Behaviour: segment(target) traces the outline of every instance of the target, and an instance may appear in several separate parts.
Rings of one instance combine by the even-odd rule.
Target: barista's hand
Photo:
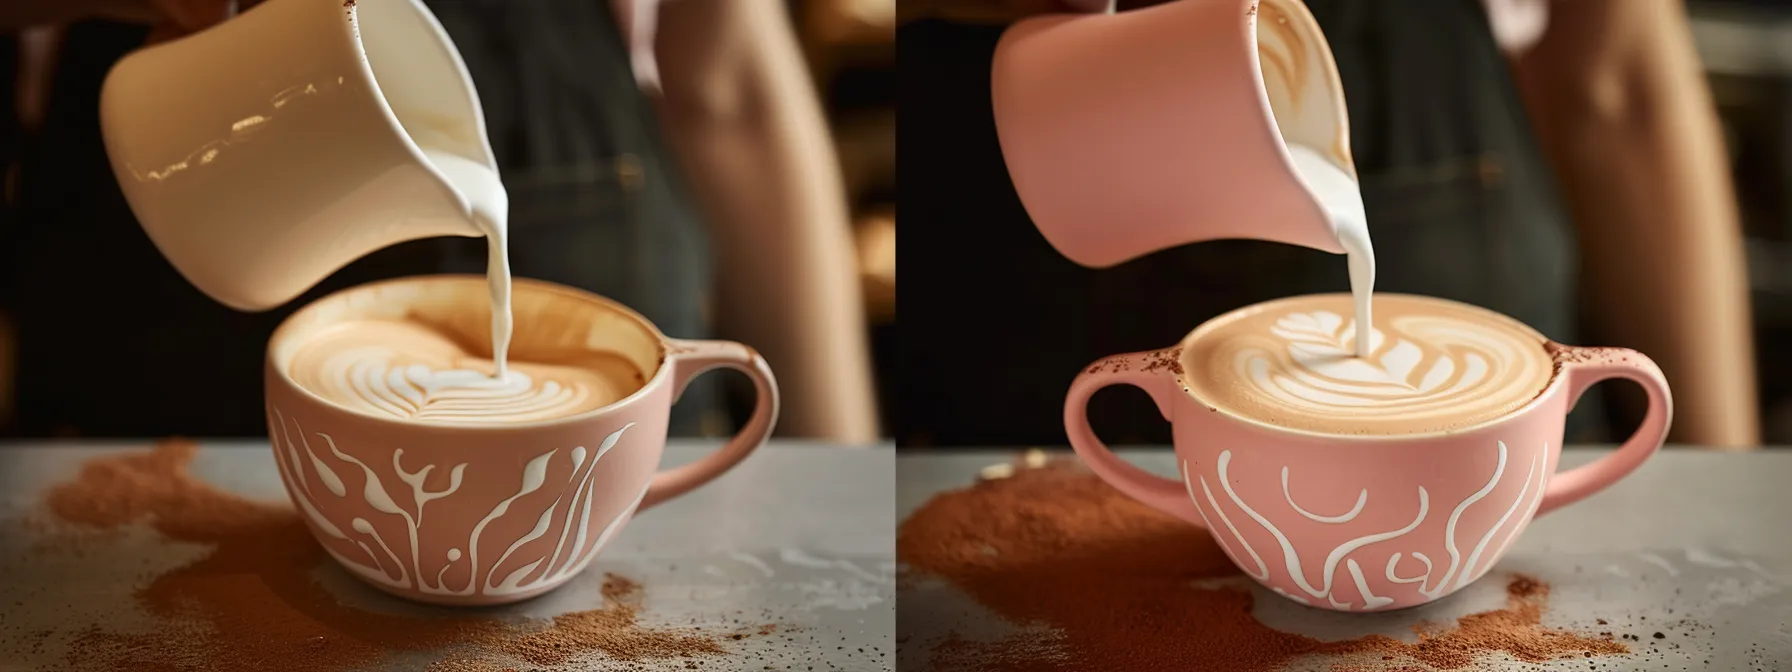
[[[1110,11],[1115,0],[901,0],[898,4],[899,21],[904,23],[915,20],[934,18],[969,23],[1007,24],[1034,15],[1056,13],[1088,13]]]

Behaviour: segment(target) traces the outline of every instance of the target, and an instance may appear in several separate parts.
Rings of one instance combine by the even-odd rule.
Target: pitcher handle
[[[1656,364],[1642,353],[1622,348],[1595,348],[1551,345],[1555,358],[1567,377],[1569,408],[1594,384],[1615,378],[1632,380],[1643,387],[1648,397],[1647,412],[1636,432],[1615,451],[1589,464],[1558,474],[1552,479],[1543,496],[1536,515],[1541,515],[1580,500],[1611,485],[1632,472],[1659,450],[1668,432],[1672,417],[1672,396],[1665,378]]]
[[[779,411],[780,400],[774,375],[762,357],[752,348],[735,342],[669,339],[668,365],[672,367],[673,399],[680,397],[692,379],[708,371],[718,368],[731,368],[742,372],[751,378],[756,390],[755,410],[744,427],[718,450],[693,463],[662,471],[654,476],[639,508],[643,510],[685,493],[712,480],[736,465],[754,450],[761,446],[772,433]]]
[[[1198,526],[1205,526],[1188,495],[1185,483],[1150,473],[1123,460],[1096,436],[1088,422],[1086,405],[1091,396],[1100,389],[1117,384],[1133,385],[1149,393],[1165,420],[1170,420],[1175,396],[1181,390],[1172,371],[1180,349],[1173,349],[1114,355],[1097,361],[1084,370],[1072,383],[1065,402],[1064,421],[1070,444],[1080,458],[1096,475],[1121,492],[1151,507]]]

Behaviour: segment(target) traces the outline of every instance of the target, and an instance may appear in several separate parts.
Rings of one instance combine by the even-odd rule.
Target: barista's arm
[[[1660,364],[1677,394],[1672,441],[1737,448],[1758,443],[1760,435],[1749,306],[1738,212],[1715,108],[1696,54],[1682,5],[1678,0],[1572,0],[1552,4],[1544,38],[1517,61],[1519,81],[1546,150],[1559,177],[1582,242],[1583,304],[1602,340],[1644,351]]]
[[[200,30],[228,18],[233,8],[231,0],[0,0],[0,31],[13,32],[34,26],[58,24],[97,18],[159,24],[158,33],[165,36]],[[255,0],[238,0],[236,9],[247,9]]]
[[[715,306],[722,334],[757,347],[778,375],[785,396],[780,429],[791,435],[854,442],[874,441],[877,431],[865,320],[855,264],[845,192],[831,137],[783,3],[779,0],[680,0],[661,7],[656,36],[662,120],[713,225],[717,266]]]

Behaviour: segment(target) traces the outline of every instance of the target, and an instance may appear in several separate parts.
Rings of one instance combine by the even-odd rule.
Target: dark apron
[[[261,402],[261,360],[268,336],[285,315],[328,292],[377,279],[429,273],[484,273],[484,239],[442,238],[401,244],[375,253],[346,267],[286,307],[249,315],[216,304],[186,283],[162,258],[135,222],[109,170],[99,133],[97,95],[107,67],[143,41],[144,29],[95,22],[70,27],[44,128],[23,149],[20,195],[7,263],[19,336],[17,434],[257,436],[267,432]],[[510,198],[511,258],[514,275],[566,284],[608,296],[635,308],[671,336],[701,338],[709,334],[704,305],[710,266],[705,231],[660,136],[651,107],[635,85],[609,3],[586,0],[438,0],[430,3],[469,65],[484,108],[490,136]],[[698,380],[673,412],[673,432],[687,435],[722,411],[714,383]]]
[[[1105,270],[1084,269],[1056,254],[1032,226],[1008,180],[991,121],[988,65],[1001,29],[923,21],[898,30],[902,56],[899,177],[906,226],[900,242],[906,262],[924,270],[905,274],[901,310],[910,328],[902,332],[898,440],[907,445],[1062,445],[1062,403],[1070,380],[1089,362],[1104,355],[1172,346],[1198,324],[1231,309],[1289,295],[1349,290],[1344,258],[1322,252],[1262,241],[1214,241],[1170,249]],[[1309,0],[1337,60],[1348,100],[1352,141],[1378,261],[1378,290],[1432,295],[1480,305],[1517,318],[1556,340],[1575,342],[1575,241],[1479,3],[1474,0]],[[1089,407],[1092,425],[1111,443],[1168,443],[1169,429],[1142,391],[1120,386],[1096,395]],[[1597,440],[1600,428],[1590,395],[1571,420],[1571,440]]]

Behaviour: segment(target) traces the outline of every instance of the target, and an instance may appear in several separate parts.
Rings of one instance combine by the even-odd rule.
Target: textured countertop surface
[[[1780,449],[1746,453],[1723,453],[1670,447],[1610,489],[1536,520],[1486,579],[1432,605],[1381,614],[1343,614],[1302,607],[1253,585],[1255,617],[1276,629],[1332,640],[1378,633],[1412,641],[1412,626],[1420,621],[1451,622],[1462,615],[1499,607],[1505,596],[1504,583],[1493,576],[1518,572],[1533,575],[1553,586],[1544,625],[1640,637],[1632,650],[1647,649],[1647,655],[1607,659],[1603,668],[1642,671],[1695,670],[1792,671],[1792,515],[1792,451]],[[906,582],[898,597],[903,613],[899,626],[901,669],[924,669],[909,662],[926,660],[926,650],[947,638],[980,639],[1012,628],[943,582]],[[970,485],[982,467],[1015,459],[1016,450],[986,450],[969,452],[904,454],[897,458],[897,516],[903,519],[937,493]],[[1497,657],[1484,661],[1487,670],[1588,670],[1588,660],[1528,663]],[[1129,460],[1161,475],[1174,474],[1174,460],[1167,449],[1120,450]],[[1589,462],[1604,450],[1572,447],[1563,456],[1563,468]],[[1672,641],[1654,640],[1652,634],[1676,622],[1696,626],[1672,628]],[[1310,669],[1330,670],[1329,662],[1315,660]]]
[[[545,617],[597,605],[606,572],[640,581],[644,595],[643,624],[728,626],[736,618],[763,619],[778,624],[775,634],[727,643],[754,670],[768,663],[800,670],[888,670],[894,666],[893,447],[844,448],[815,444],[773,442],[710,484],[644,513],[630,523],[583,574],[542,598],[488,611],[499,616]],[[128,534],[107,551],[72,562],[35,552],[32,527],[14,525],[0,536],[0,651],[0,671],[53,669],[83,623],[79,615],[133,611],[133,592],[145,582],[143,567],[176,567],[196,556],[192,545],[170,542],[151,531]],[[98,456],[148,448],[148,443],[0,444],[0,519],[19,520],[39,512],[45,490],[74,476],[84,461]],[[266,443],[204,443],[190,471],[220,489],[257,499],[287,501]],[[379,611],[429,611],[377,593],[327,562],[316,574],[340,602]],[[667,449],[664,467],[694,461],[717,444],[674,441]],[[394,659],[378,670],[422,670],[430,654]],[[626,669],[686,669],[683,661],[649,662]],[[706,662],[703,669],[734,669],[725,658]],[[48,632],[26,643],[17,636]],[[598,658],[590,669],[607,669]]]

